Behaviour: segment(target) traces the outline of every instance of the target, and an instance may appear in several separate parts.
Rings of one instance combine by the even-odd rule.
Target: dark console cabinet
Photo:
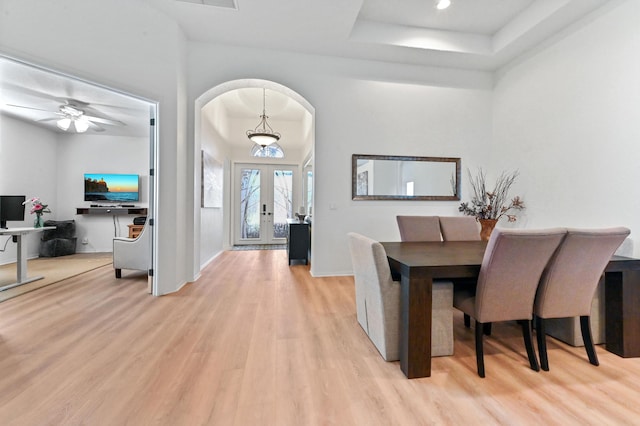
[[[287,241],[288,261],[290,266],[293,259],[294,260],[304,260],[307,265],[309,262],[311,235],[310,224],[306,222],[301,222],[295,219],[287,219],[288,227]]]

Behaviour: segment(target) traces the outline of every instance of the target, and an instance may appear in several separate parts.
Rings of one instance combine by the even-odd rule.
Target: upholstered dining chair
[[[401,307],[400,294],[400,283],[392,280],[390,269],[384,247],[379,242],[357,233],[348,233],[348,239],[353,265],[356,299],[356,313],[358,322],[386,362],[399,360]],[[453,284],[448,281],[435,281],[433,285],[432,298],[432,356],[444,356],[453,354],[453,325],[452,310]]]
[[[402,242],[411,241],[441,241],[440,225],[438,216],[396,216]]]
[[[133,238],[117,237],[113,239],[113,266],[116,278],[121,278],[121,269],[143,270],[148,271],[150,267],[151,239],[150,241],[151,232],[150,227],[147,222],[140,233],[137,238]]]
[[[535,322],[541,366],[544,371],[549,371],[546,343],[545,320],[555,318],[580,317],[580,329],[589,361],[593,365],[599,365],[591,334],[590,319],[593,298],[605,268],[614,253],[630,233],[629,229],[621,227],[601,229],[568,229],[566,237],[550,261],[541,278],[534,305]]]
[[[540,278],[545,267],[566,233],[564,229],[555,228],[540,230],[495,229],[490,238],[484,255],[475,289],[467,287],[455,288],[453,306],[475,319],[475,340],[478,376],[485,377],[483,350],[483,337],[485,325],[497,322],[517,320],[521,322],[524,341],[531,369],[539,372],[539,365],[533,348],[531,323],[534,299]]]
[[[480,227],[478,222],[474,217],[468,216],[439,216],[439,222],[443,241],[480,241]]]

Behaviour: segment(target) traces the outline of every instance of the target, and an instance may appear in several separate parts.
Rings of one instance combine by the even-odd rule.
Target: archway
[[[208,218],[202,216],[200,193],[202,184],[200,167],[203,144],[203,109],[212,101],[224,94],[242,89],[252,88],[265,89],[279,93],[298,103],[310,116],[309,131],[310,148],[308,158],[300,162],[300,170],[310,163],[312,167],[315,154],[315,108],[301,95],[288,87],[272,81],[259,79],[242,79],[229,81],[216,86],[208,90],[196,99],[194,103],[194,149],[193,154],[194,174],[193,178],[194,186],[193,225],[194,223],[193,235],[198,237],[193,239],[193,276],[198,277],[201,268],[209,259],[201,259],[208,256],[207,250],[202,250],[202,242],[203,238],[210,240],[209,235],[205,236],[202,228],[206,227]],[[231,238],[230,199],[229,195],[231,163],[235,160],[232,155],[225,155],[224,162],[224,193],[222,210],[222,223],[223,231],[221,235],[216,235],[216,238],[222,238],[222,243],[215,249],[219,252],[230,247]],[[315,195],[315,188],[311,188],[311,193]],[[211,213],[205,211],[205,216]]]

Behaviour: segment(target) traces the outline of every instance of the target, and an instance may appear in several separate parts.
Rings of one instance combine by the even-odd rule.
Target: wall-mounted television
[[[127,203],[139,201],[139,175],[135,174],[92,173],[84,173],[84,201],[106,202],[119,203]]]

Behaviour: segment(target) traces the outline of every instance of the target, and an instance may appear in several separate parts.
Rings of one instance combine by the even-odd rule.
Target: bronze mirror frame
[[[461,159],[453,157],[428,157],[408,156],[376,155],[352,154],[352,200],[387,200],[432,201],[460,201],[461,174]],[[455,192],[453,195],[415,195],[411,196],[405,195],[358,195],[358,160],[379,160],[402,161],[434,162],[439,163],[455,163],[455,183],[452,184]]]

